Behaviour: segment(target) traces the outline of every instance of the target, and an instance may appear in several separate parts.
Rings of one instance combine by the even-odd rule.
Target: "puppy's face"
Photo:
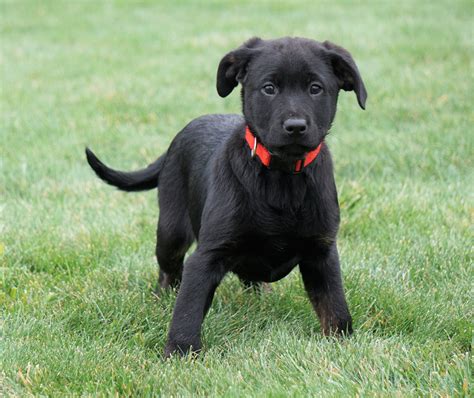
[[[367,95],[363,83],[353,59],[347,51],[328,42],[320,43],[311,40],[298,38],[287,38],[265,41],[254,37],[236,50],[226,55],[220,62],[217,79],[217,90],[222,97],[228,95],[239,82],[242,86],[243,111],[247,122],[252,130],[272,153],[288,158],[299,158],[307,152],[317,147],[328,132],[335,115],[339,89],[355,90],[360,106],[364,108]]]

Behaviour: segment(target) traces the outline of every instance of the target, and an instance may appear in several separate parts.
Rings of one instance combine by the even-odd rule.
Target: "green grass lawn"
[[[472,237],[473,205],[474,5],[473,1],[406,2],[266,2],[262,1],[208,2],[102,2],[98,1],[30,2],[25,0],[0,3],[1,84],[0,331],[0,395],[222,396],[468,396],[472,394],[473,268]],[[158,273],[154,257],[155,224],[157,219],[156,192],[125,195],[98,181],[85,162],[84,147],[89,144],[107,163],[118,168],[133,169],[146,165],[164,151],[176,133],[190,120],[204,113],[240,112],[239,94],[221,100],[216,93],[214,80],[220,57],[254,34],[266,38],[294,35],[332,41],[350,49],[358,64],[369,93],[366,112],[359,110],[354,93],[341,93],[338,114],[328,143],[333,153],[341,206],[340,254],[348,302],[354,319],[355,335],[344,341],[323,338],[297,271],[273,286],[273,291],[262,295],[244,290],[235,277],[228,277],[220,287],[203,329],[204,354],[197,359],[161,359],[175,296],[172,292],[156,300],[151,293]]]

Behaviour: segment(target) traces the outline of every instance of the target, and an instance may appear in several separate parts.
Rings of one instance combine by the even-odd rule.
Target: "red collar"
[[[276,159],[259,141],[258,143],[257,137],[253,135],[248,126],[246,126],[245,139],[249,146],[251,150],[251,155],[253,158],[256,154],[260,160],[262,164],[271,169],[272,159]],[[303,168],[307,166],[316,159],[322,147],[323,143],[322,141],[315,149],[309,152],[301,159],[296,160],[290,171],[296,174],[297,173],[301,172]]]

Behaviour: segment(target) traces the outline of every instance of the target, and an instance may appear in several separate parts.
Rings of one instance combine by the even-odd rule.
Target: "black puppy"
[[[227,272],[232,271],[246,284],[277,281],[285,276],[298,264],[309,297],[319,317],[324,333],[352,333],[352,322],[343,291],[336,241],[339,222],[339,209],[330,153],[324,141],[334,119],[339,89],[355,91],[360,106],[364,109],[367,93],[356,65],[348,51],[327,41],[323,43],[301,38],[286,38],[271,40],[252,38],[222,59],[217,72],[217,91],[221,97],[228,96],[239,82],[242,86],[243,116],[235,115],[206,115],[192,121],[175,137],[166,153],[145,169],[133,172],[115,171],[104,165],[90,150],[86,149],[88,162],[102,180],[125,191],[147,190],[159,187],[159,214],[156,253],[160,268],[158,285],[162,288],[180,285],[165,351],[166,357],[175,352],[181,353],[201,350],[201,327],[218,285]],[[184,256],[195,238],[198,242],[197,249],[183,265]]]

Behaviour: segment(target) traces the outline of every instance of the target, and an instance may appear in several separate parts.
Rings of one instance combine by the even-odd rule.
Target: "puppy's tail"
[[[140,191],[153,189],[158,187],[158,178],[166,157],[166,153],[161,156],[154,162],[145,168],[137,171],[128,172],[118,171],[110,168],[100,161],[92,151],[88,148],[85,149],[87,160],[90,166],[95,172],[97,176],[107,183],[125,191]]]

